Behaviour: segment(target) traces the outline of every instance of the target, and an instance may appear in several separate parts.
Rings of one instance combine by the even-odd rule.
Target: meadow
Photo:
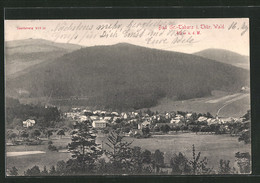
[[[34,165],[38,165],[41,170],[46,166],[49,170],[52,165],[56,165],[57,162],[62,160],[66,161],[67,160],[71,157],[71,153],[61,152],[57,152],[49,151],[48,148],[48,140],[45,140],[42,145],[32,146],[25,145],[13,146],[6,146],[6,153],[11,152],[32,151],[43,151],[47,153],[39,154],[24,155],[18,156],[7,156],[6,159],[6,168],[9,169],[15,166],[18,170],[19,175],[23,175],[24,171],[28,169],[33,167]],[[51,139],[53,143],[56,147],[60,147],[59,146],[63,147],[67,146],[70,142],[70,138],[66,138],[58,139],[60,138],[52,139]]]
[[[212,91],[212,96],[207,97],[197,98],[186,100],[176,100],[172,98],[163,98],[163,99],[159,101],[159,104],[151,108],[149,108],[153,111],[163,112],[166,111],[190,111],[200,113],[210,112],[213,116],[215,116],[219,108],[220,108],[228,102],[231,103],[228,105],[220,111],[219,116],[220,117],[234,117],[238,118],[244,115],[250,107],[250,95],[246,93],[231,93],[219,91],[214,91],[213,93]],[[237,95],[237,97],[234,96]]]
[[[203,134],[187,133],[178,133],[173,135],[154,135],[150,138],[139,139],[128,137],[126,137],[123,139],[129,142],[133,141],[131,146],[138,146],[142,148],[142,151],[146,149],[153,152],[157,149],[164,152],[165,162],[168,165],[173,154],[181,152],[187,156],[188,158],[192,158],[192,145],[195,144],[196,154],[201,151],[201,159],[206,156],[208,159],[208,165],[214,169],[218,169],[220,159],[226,160],[230,160],[230,164],[232,168],[235,161],[235,152],[248,152],[251,154],[251,144],[245,144],[242,142],[238,142],[238,137],[232,137],[228,134],[224,135]],[[110,149],[106,144],[106,137],[97,137],[97,143],[103,144],[103,149]]]
[[[175,153],[183,152],[188,158],[192,158],[192,145],[194,144],[196,149],[196,153],[201,152],[201,159],[206,156],[208,159],[208,166],[216,170],[218,169],[220,159],[228,160],[232,161],[230,162],[231,168],[234,164],[235,158],[235,152],[251,152],[250,144],[246,145],[242,142],[238,142],[238,137],[232,137],[229,135],[212,135],[206,134],[184,133],[178,133],[173,135],[155,135],[150,138],[142,139],[137,139],[129,137],[125,137],[124,140],[129,142],[133,141],[132,146],[139,146],[143,150],[147,149],[153,152],[158,149],[164,153],[165,159],[165,163],[169,164],[171,156]],[[48,150],[48,145],[46,140],[43,145],[33,146],[27,146],[23,145],[19,146],[7,146],[6,150],[7,152],[30,151],[44,151],[47,153],[41,154],[37,154],[17,156],[7,157],[6,160],[6,167],[10,168],[14,166],[18,169],[21,176],[28,168],[32,168],[34,165],[38,165],[42,170],[45,165],[49,170],[52,165],[56,165],[58,161],[62,160],[66,161],[71,157],[71,153],[61,152],[53,152]],[[66,137],[61,139],[52,139],[54,145],[58,147],[59,146],[66,146],[71,140]],[[100,136],[95,140],[101,145],[103,140],[103,149],[109,149],[106,143],[106,136]]]

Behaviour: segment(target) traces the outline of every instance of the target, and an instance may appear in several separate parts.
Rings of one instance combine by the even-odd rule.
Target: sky
[[[249,56],[249,18],[223,18],[221,19],[96,19],[66,20],[5,20],[5,41],[28,39],[44,39],[56,42],[78,44],[84,46],[111,45],[124,42],[151,48],[188,53],[194,53],[209,48],[224,49],[232,51],[240,54]]]

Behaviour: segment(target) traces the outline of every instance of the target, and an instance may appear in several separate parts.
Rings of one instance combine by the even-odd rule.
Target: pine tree
[[[106,151],[106,153],[110,159],[111,162],[113,167],[113,171],[116,173],[131,173],[131,172],[133,165],[133,160],[132,162],[133,156],[133,149],[129,147],[132,143],[133,142],[129,142],[123,141],[123,136],[119,135],[119,132],[113,131],[111,131],[107,139],[109,141],[105,144],[109,147],[110,147],[110,151]]]
[[[100,145],[95,142],[96,138],[95,134],[92,131],[92,129],[88,122],[82,122],[84,123],[79,123],[74,131],[73,130],[72,137],[72,142],[68,145],[69,149],[69,150],[72,154],[73,162],[73,170],[77,172],[77,173],[82,172],[84,173],[89,172],[93,172],[95,164],[95,163],[102,153],[100,146]]]
[[[51,175],[55,175],[56,173],[56,171],[55,166],[52,165],[49,171],[50,176]]]
[[[41,173],[41,175],[45,175],[44,176],[48,175],[48,172],[46,166],[44,166],[44,169]]]

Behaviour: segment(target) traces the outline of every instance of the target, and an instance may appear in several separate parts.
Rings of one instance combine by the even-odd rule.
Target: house
[[[221,123],[234,122],[235,120],[231,117],[227,117],[229,118],[222,118],[218,119],[222,122]]]
[[[79,116],[79,121],[82,122],[87,120],[88,118],[86,117],[88,116],[83,115]]]
[[[218,120],[217,119],[209,118],[207,120],[208,125],[215,124],[219,123],[218,122]]]
[[[138,125],[138,129],[142,129],[147,127],[150,128],[151,122],[146,121],[142,123],[139,123]]]
[[[121,113],[121,117],[124,119],[128,119],[128,114],[126,113]]]
[[[186,116],[187,119],[190,119],[192,117],[192,113],[187,113]]]
[[[102,118],[106,121],[110,121],[112,117],[108,116],[104,116],[106,117]]]
[[[201,122],[206,122],[208,118],[206,117],[202,116],[198,118],[198,121]]]
[[[174,119],[177,120],[183,120],[185,118],[181,115],[179,114],[178,113]]]
[[[113,117],[113,118],[114,123],[117,119],[122,119],[119,117],[115,117],[117,116]]]
[[[166,113],[165,117],[166,119],[170,119],[172,117],[170,113]]]
[[[96,128],[105,128],[107,125],[107,121],[103,120],[97,120],[99,121],[94,121],[92,124],[93,127]]]
[[[95,115],[99,115],[101,112],[101,110],[95,110],[97,111],[93,111],[94,116]]]
[[[136,119],[132,119],[127,122],[129,123],[133,123],[139,121]]]
[[[79,108],[72,108],[72,111],[75,112],[80,112],[82,110]]]
[[[25,121],[23,121],[23,127],[27,127],[26,128],[34,126],[36,122],[35,121],[35,120],[28,119]]]
[[[104,116],[110,114],[106,111],[102,111],[101,110],[100,115]]]
[[[111,115],[118,116],[120,115],[116,112],[112,112]]]
[[[243,92],[250,92],[250,88],[249,87],[243,86],[240,91]]]
[[[170,123],[175,124],[177,124],[181,122],[181,120],[179,119],[171,119]]]
[[[99,120],[99,116],[95,116],[97,115],[93,116],[90,116],[90,118],[92,121],[97,120]]]
[[[88,116],[91,116],[93,114],[91,110],[83,110],[83,113]]]

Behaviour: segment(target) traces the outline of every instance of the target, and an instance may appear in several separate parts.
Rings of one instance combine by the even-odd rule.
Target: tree
[[[228,174],[232,173],[231,170],[231,168],[229,164],[231,162],[229,160],[225,160],[221,159],[219,163],[219,169],[218,173],[221,174]]]
[[[62,160],[63,161],[58,161],[56,165],[56,170],[58,174],[62,174],[66,173],[66,162]]]
[[[119,133],[115,131],[111,131],[108,137],[107,138],[108,142],[105,144],[111,149],[107,151],[106,152],[106,153],[110,159],[113,170],[116,173],[128,173],[132,171],[134,166],[133,163],[134,163],[133,156],[133,149],[129,146],[131,145],[133,141],[131,142],[123,141],[123,136],[119,135]]]
[[[155,132],[159,132],[160,130],[161,129],[157,126],[154,126],[153,131]]]
[[[192,169],[188,159],[181,153],[177,154],[179,155],[175,154],[174,154],[170,161],[170,164],[172,168],[172,174],[178,174],[176,175],[186,174],[190,174],[192,171]]]
[[[144,127],[146,128],[142,128],[143,136],[145,137],[149,137],[150,135],[150,131],[149,127]]]
[[[19,118],[14,118],[12,122],[11,126],[15,128],[20,127],[22,127],[22,120]]]
[[[6,135],[8,135],[7,138],[13,141],[16,137],[17,138],[18,135],[16,133],[12,132],[12,133]]]
[[[59,135],[61,139],[64,134],[65,136],[65,133],[63,129],[62,129],[58,131],[57,134],[58,135]]]
[[[155,113],[153,112],[149,109],[147,109],[146,113],[150,116],[151,116]]]
[[[196,133],[200,131],[200,127],[197,125],[189,125],[189,129],[193,132],[196,132],[194,133],[198,134]]]
[[[74,158],[69,162],[71,167],[73,167],[74,174],[75,173],[83,172],[90,171],[88,172],[93,172],[97,159],[101,156],[102,152],[100,146],[101,145],[96,144],[96,137],[94,133],[92,132],[92,128],[87,122],[83,122],[78,125],[76,130],[73,131],[71,139],[73,141],[68,145],[69,149],[69,150],[72,154],[72,158]]]
[[[210,118],[214,118],[212,114],[208,112],[207,113],[205,117]]]
[[[32,131],[30,135],[32,136],[30,137],[37,138],[41,135],[41,132],[37,129],[33,131]]]
[[[152,160],[151,158],[152,154],[149,150],[144,150],[146,151],[142,152],[141,157],[142,155],[142,162],[145,163],[150,164]]]
[[[39,176],[41,173],[39,167],[35,165],[35,166],[30,169],[26,169],[28,170],[25,172],[24,171],[25,176]]]
[[[238,141],[244,141],[245,144],[249,144],[251,141],[250,131],[248,130],[243,130],[241,135],[239,136]]]
[[[47,133],[46,133],[48,138],[51,138],[49,137],[53,135],[53,134],[52,130],[48,130]]]
[[[172,130],[176,132],[176,134],[179,130],[180,132],[180,127],[178,126],[174,126]]]
[[[245,119],[244,121],[247,121],[251,119],[251,110],[248,110],[246,114],[243,116]]]
[[[239,172],[242,173],[250,173],[251,171],[251,157],[249,153],[248,152],[244,153],[237,152],[235,155],[236,159],[235,162],[239,168]]]
[[[157,149],[152,155],[152,163],[155,169],[155,172],[158,173],[159,173],[159,167],[162,167],[164,164],[164,153]]]
[[[49,171],[49,175],[56,175],[56,170],[54,165],[52,165]]]
[[[168,133],[170,131],[170,127],[167,125],[162,125],[160,129],[163,133]]]
[[[188,130],[188,126],[186,125],[182,125],[180,128],[180,129],[182,132]]]
[[[131,128],[128,126],[124,127],[122,129],[123,132],[128,133],[130,132]]]
[[[213,170],[209,168],[207,166],[207,161],[208,161],[206,157],[200,161],[200,157],[201,153],[200,151],[196,156],[195,147],[193,143],[192,150],[192,160],[189,161],[191,162],[189,162],[192,168],[192,173],[195,175],[204,174],[208,174]]]
[[[42,172],[41,171],[41,175],[45,176],[49,174],[48,173],[46,166],[44,166],[44,168]]]
[[[29,137],[29,133],[27,131],[23,131],[20,133],[20,137],[24,139]]]
[[[58,151],[57,147],[51,144],[49,144],[48,147],[49,150],[52,151],[57,151],[58,153]]]
[[[15,176],[19,175],[18,172],[17,168],[15,166],[11,168],[13,169],[10,170],[10,174],[11,176]]]

